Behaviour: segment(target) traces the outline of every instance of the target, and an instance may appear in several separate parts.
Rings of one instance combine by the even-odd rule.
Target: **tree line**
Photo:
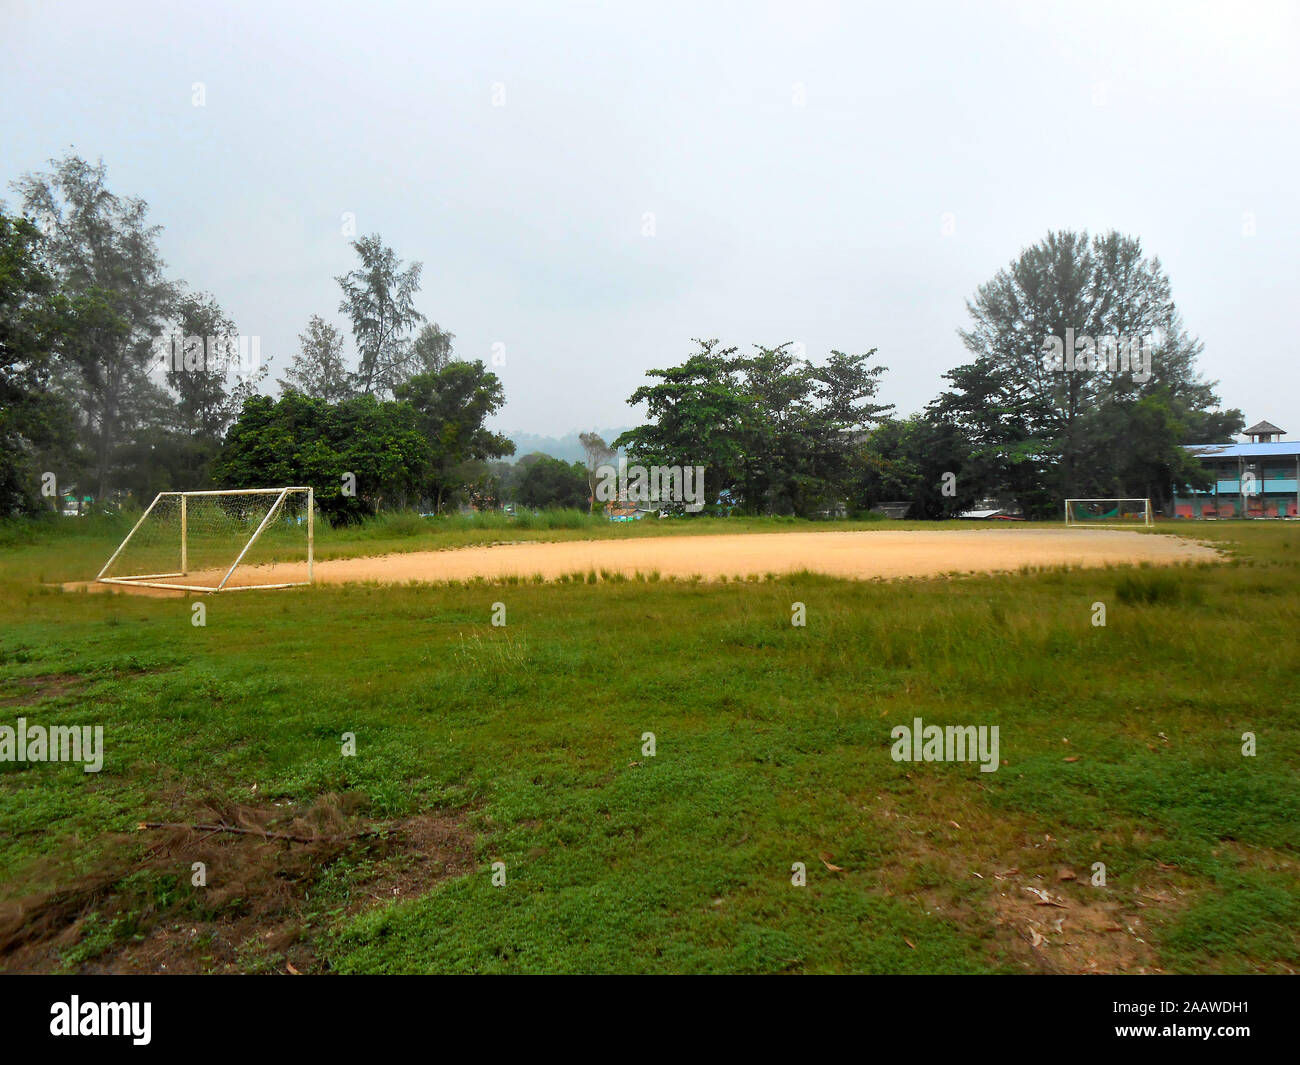
[[[510,465],[515,446],[485,423],[506,402],[501,382],[482,362],[456,359],[452,335],[418,311],[421,263],[405,263],[375,234],[352,241],[357,266],[335,278],[357,353],[355,370],[344,356],[344,333],[320,315],[310,316],[274,398],[261,394],[268,372],[235,343],[211,344],[194,338],[236,338],[239,330],[214,297],[168,276],[145,202],[111,192],[104,167],[71,154],[15,183],[22,211],[0,210],[0,516],[50,509],[40,490],[46,470],[102,503],[129,497],[144,503],[160,490],[312,484],[328,517],[345,522],[388,507],[440,511],[453,504],[592,507],[594,470],[623,451],[639,465],[703,466],[709,504],[749,513],[812,516],[861,512],[883,501],[908,501],[914,517],[946,518],[987,497],[1018,505],[1027,516],[1053,515],[1067,496],[1148,496],[1167,505],[1175,483],[1205,487],[1209,477],[1179,444],[1227,440],[1244,425],[1240,410],[1224,410],[1195,365],[1203,346],[1185,330],[1160,260],[1145,256],[1139,240],[1117,234],[1051,233],[982,285],[967,306],[972,324],[958,333],[970,359],[945,373],[946,388],[921,412],[902,418],[878,396],[885,371],[875,352],[831,352],[816,365],[792,342],[741,350],[706,338],[679,365],[653,370],[627,400],[646,409],[645,422],[611,442],[583,433],[584,464],[532,454]]]
[[[970,359],[942,375],[948,386],[921,412],[902,418],[876,399],[886,367],[868,364],[876,349],[855,356],[833,351],[820,367],[786,343],[745,354],[707,339],[680,365],[647,372],[652,381],[627,399],[648,407],[648,422],[616,439],[638,462],[668,465],[705,464],[709,500],[727,500],[745,513],[811,516],[864,511],[883,501],[908,502],[913,518],[952,517],[984,499],[997,499],[1031,517],[1056,517],[1063,498],[1139,496],[1170,508],[1174,485],[1207,488],[1211,477],[1182,444],[1227,441],[1245,424],[1240,410],[1220,410],[1214,383],[1200,378],[1195,363],[1204,346],[1186,331],[1159,259],[1145,257],[1138,238],[1057,231],[1028,249],[981,288],[967,305],[973,324],[958,333]]]
[[[47,474],[56,470],[59,488],[106,503],[129,497],[144,503],[158,491],[223,486],[257,487],[291,483],[313,483],[327,515],[342,521],[387,506],[443,506],[480,472],[480,464],[514,453],[511,441],[485,428],[486,419],[505,403],[501,381],[480,362],[455,359],[452,336],[417,310],[421,263],[404,264],[375,234],[352,241],[357,267],[336,278],[341,294],[338,310],[350,323],[358,357],[355,371],[344,360],[342,331],[317,314],[310,317],[274,400],[260,393],[270,366],[248,358],[250,344],[213,296],[168,277],[145,202],[110,191],[105,168],[69,153],[47,172],[26,175],[14,184],[22,210],[12,214],[0,203],[0,516],[49,510]]]

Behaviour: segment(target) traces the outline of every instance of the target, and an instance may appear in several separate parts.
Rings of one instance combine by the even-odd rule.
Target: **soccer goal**
[[[96,577],[97,582],[202,592],[238,589],[281,588],[312,583],[314,535],[314,490],[308,486],[260,489],[159,493]]]
[[[1065,504],[1065,521],[1068,526],[1111,527],[1153,526],[1151,500],[1141,498],[1096,498],[1092,499],[1066,499]]]

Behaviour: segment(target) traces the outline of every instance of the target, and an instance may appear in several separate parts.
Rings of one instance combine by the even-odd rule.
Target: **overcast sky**
[[[1299,5],[1291,3],[820,3],[396,4],[0,2],[0,198],[16,203],[8,182],[70,149],[107,164],[110,188],[148,201],[171,274],[216,296],[243,334],[257,335],[281,375],[313,312],[346,329],[334,276],[353,267],[343,214],[425,268],[419,309],[456,335],[456,354],[490,361],[497,343],[508,403],[495,425],[551,434],[636,421],[625,401],[647,369],[680,363],[697,335],[736,344],[802,342],[810,358],[875,347],[888,370],[880,397],[906,413],[922,408],[966,355],[957,336],[975,288],[1052,228],[1120,229],[1163,261],[1188,328],[1207,344],[1201,369],[1251,421],[1268,418],[1300,437],[1300,373],[1294,315],[1300,303]]]

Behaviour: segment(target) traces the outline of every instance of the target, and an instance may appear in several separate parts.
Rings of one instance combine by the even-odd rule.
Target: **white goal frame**
[[[1141,503],[1143,507],[1142,527],[1150,527],[1154,525],[1151,499],[1142,497],[1096,497],[1094,498],[1076,498],[1066,499],[1064,503],[1065,524],[1070,527],[1087,528],[1134,528],[1136,523],[1128,522],[1113,522],[1076,519],[1072,517],[1071,504],[1080,503],[1111,503],[1119,505],[1130,503]]]
[[[246,590],[297,587],[311,584],[313,580],[314,532],[314,489],[309,486],[292,486],[280,488],[217,490],[186,492],[159,492],[96,577],[95,582],[131,586],[213,593],[222,591],[249,551],[278,512],[290,493],[306,493],[307,580],[301,581],[232,586],[230,590]],[[184,578],[188,573],[188,546],[187,501],[194,498],[220,496],[248,496],[273,494],[276,498],[253,533],[242,546],[235,560],[215,587],[179,583],[171,578]],[[179,497],[180,503],[179,570],[174,572],[108,577],[104,576],[162,499]]]

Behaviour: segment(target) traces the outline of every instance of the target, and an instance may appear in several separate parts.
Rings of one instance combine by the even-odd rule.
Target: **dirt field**
[[[539,576],[548,579],[594,570],[627,574],[658,572],[663,577],[731,578],[805,570],[854,579],[924,577],[955,573],[1014,571],[1023,566],[1040,567],[1063,565],[1090,567],[1145,562],[1160,564],[1216,560],[1219,556],[1212,549],[1182,538],[1142,534],[1125,530],[996,528],[940,531],[851,531],[665,537],[549,543],[524,543],[324,561],[315,565],[315,580],[320,583],[378,582],[396,583]],[[305,580],[305,564],[258,567],[236,573],[229,586]],[[217,583],[221,574],[192,574],[193,583]]]

